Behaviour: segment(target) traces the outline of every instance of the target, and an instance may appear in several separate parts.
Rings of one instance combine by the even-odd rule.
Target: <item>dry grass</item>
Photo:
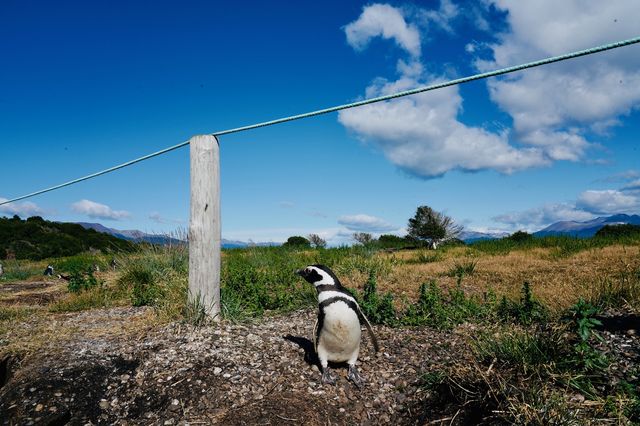
[[[474,273],[463,278],[462,287],[467,293],[481,294],[491,289],[500,295],[504,294],[514,299],[519,297],[523,282],[527,281],[531,284],[537,298],[553,310],[562,310],[572,305],[579,297],[588,298],[593,295],[593,291],[604,279],[617,280],[623,273],[640,268],[640,247],[609,246],[604,248],[580,252],[572,256],[560,258],[553,256],[552,249],[541,249],[513,251],[505,255],[488,255],[469,248],[460,247],[441,252],[442,260],[426,263],[409,262],[418,255],[415,251],[406,251],[393,254],[380,254],[380,256],[394,256],[399,260],[388,275],[379,277],[378,282],[379,290],[383,292],[389,291],[400,296],[404,295],[413,300],[417,298],[420,284],[434,279],[443,287],[453,287],[458,278],[445,276],[456,263],[477,262]],[[366,278],[362,275],[348,278],[347,283],[354,288],[361,288]]]

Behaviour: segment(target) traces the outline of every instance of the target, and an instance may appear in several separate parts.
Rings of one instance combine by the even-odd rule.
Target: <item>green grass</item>
[[[452,268],[451,268],[446,272],[446,276],[453,277],[457,277],[470,276],[474,274],[476,270],[477,265],[477,261],[470,260],[465,262],[455,262]]]
[[[406,261],[406,263],[413,264],[420,264],[437,262],[443,260],[443,250],[438,251],[436,250],[434,251],[420,250],[415,257]]]
[[[52,303],[48,308],[50,312],[58,313],[67,312],[77,312],[99,308],[108,308],[123,305],[124,296],[122,292],[112,288],[100,285],[84,291],[70,294]]]
[[[33,264],[33,262],[25,261],[6,261],[0,261],[3,264],[4,274],[0,276],[0,283],[26,280],[34,276],[42,275],[44,269],[41,269]]]

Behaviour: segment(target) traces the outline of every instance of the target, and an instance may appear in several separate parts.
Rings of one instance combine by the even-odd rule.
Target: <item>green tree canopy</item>
[[[287,241],[282,246],[289,247],[302,248],[306,248],[310,247],[311,244],[309,240],[301,236],[292,236],[287,239]]]
[[[438,242],[447,239],[456,238],[462,230],[462,226],[456,224],[452,218],[434,210],[428,206],[419,206],[414,217],[409,219],[408,228],[408,233],[410,237],[420,241]]]

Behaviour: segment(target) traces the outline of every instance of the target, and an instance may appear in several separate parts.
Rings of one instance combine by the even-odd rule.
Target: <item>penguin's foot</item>
[[[322,383],[325,384],[330,384],[332,385],[336,384],[336,379],[330,372],[328,367],[323,369],[322,378]]]
[[[361,389],[365,382],[364,378],[360,375],[355,365],[349,365],[347,379],[354,383],[355,386],[359,389]]]

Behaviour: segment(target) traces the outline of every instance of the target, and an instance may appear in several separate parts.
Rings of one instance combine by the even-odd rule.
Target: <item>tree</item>
[[[456,224],[452,218],[434,210],[428,206],[419,206],[414,217],[409,219],[408,228],[409,236],[419,241],[426,242],[435,247],[440,241],[455,238],[462,232],[462,226]]]
[[[288,238],[288,240],[282,245],[286,247],[299,248],[309,248],[310,246],[310,241],[305,238],[301,236],[292,236]]]
[[[357,242],[361,244],[365,245],[372,242],[374,240],[372,235],[368,233],[362,232],[357,232],[353,234],[352,238]]]
[[[326,245],[326,240],[325,240],[318,235],[312,233],[307,236],[307,238],[311,244],[312,245],[317,248],[324,248]]]

